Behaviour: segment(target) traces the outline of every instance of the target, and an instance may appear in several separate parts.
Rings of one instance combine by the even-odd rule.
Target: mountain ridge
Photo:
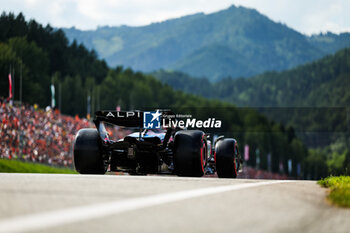
[[[316,35],[309,37],[302,34],[282,23],[274,22],[254,9],[232,6],[227,9],[209,14],[199,13],[137,27],[122,26],[116,27],[100,27],[96,30],[82,31],[73,28],[63,29],[71,41],[75,39],[79,42],[84,44],[90,49],[96,50],[100,57],[106,60],[111,67],[121,65],[145,72],[151,72],[159,69],[176,70],[188,73],[195,77],[206,77],[213,81],[219,80],[225,77],[247,77],[271,70],[279,71],[288,69],[307,62],[313,61],[346,46],[350,46],[350,33],[346,33],[342,38],[343,42],[338,46],[338,39],[342,36],[330,35]],[[220,53],[221,50],[232,51],[231,56],[226,52]],[[212,50],[220,44],[219,52]]]

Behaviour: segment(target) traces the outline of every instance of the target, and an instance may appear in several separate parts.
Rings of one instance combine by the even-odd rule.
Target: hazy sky
[[[16,13],[23,12],[27,19],[34,18],[39,22],[45,24],[49,23],[55,27],[69,27],[74,26],[80,29],[94,29],[98,26],[111,25],[109,26],[129,25],[133,26],[146,25],[152,22],[157,22],[186,15],[200,12],[209,13],[221,10],[226,8],[233,4],[254,8],[275,21],[281,22],[301,32],[308,34],[330,31],[338,33],[346,31],[350,32],[350,0],[214,0],[116,0],[12,0],[0,0],[0,10],[8,12],[10,11]]]

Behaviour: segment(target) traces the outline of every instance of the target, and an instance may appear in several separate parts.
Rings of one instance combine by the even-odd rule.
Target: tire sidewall
[[[215,160],[216,165],[216,169],[218,177],[223,178],[235,178],[237,177],[236,156],[235,154],[236,140],[231,138],[226,138],[219,140],[215,145],[215,150],[216,162]]]
[[[82,174],[105,174],[105,168],[101,152],[101,140],[98,131],[95,129],[86,128],[88,129],[83,129],[79,130],[76,136],[74,141],[73,156],[75,169]]]
[[[207,157],[206,156],[205,149],[204,132],[197,130],[182,130],[175,133],[174,144],[174,166],[176,174],[180,176],[200,177],[204,175],[204,168],[206,161],[203,161],[203,156]]]

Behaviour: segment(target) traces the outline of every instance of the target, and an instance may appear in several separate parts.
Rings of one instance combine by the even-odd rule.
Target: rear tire
[[[206,147],[204,139],[204,132],[197,130],[183,130],[176,133],[174,140],[174,165],[175,171],[178,176],[200,177],[204,175],[204,165],[206,162]]]
[[[231,138],[226,138],[219,140],[215,145],[215,154],[216,168],[218,177],[223,178],[236,178],[237,176],[236,158],[235,154],[236,140]]]
[[[100,144],[101,142],[99,134],[96,129],[87,128],[79,130],[75,138],[74,145],[74,151],[73,155],[74,159],[74,164],[76,171],[82,174],[105,174],[106,170],[105,167],[100,148],[101,148]]]

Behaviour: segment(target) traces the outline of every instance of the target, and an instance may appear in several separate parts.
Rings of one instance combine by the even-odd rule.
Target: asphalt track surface
[[[202,178],[182,178],[171,176],[111,176],[32,174],[10,174],[2,173],[0,177],[0,232],[38,232],[42,233],[69,232],[75,233],[84,232],[187,232],[269,232],[315,232],[319,233],[350,232],[350,209],[338,208],[331,205],[325,199],[328,190],[320,187],[314,181],[285,181],[234,179]]]

